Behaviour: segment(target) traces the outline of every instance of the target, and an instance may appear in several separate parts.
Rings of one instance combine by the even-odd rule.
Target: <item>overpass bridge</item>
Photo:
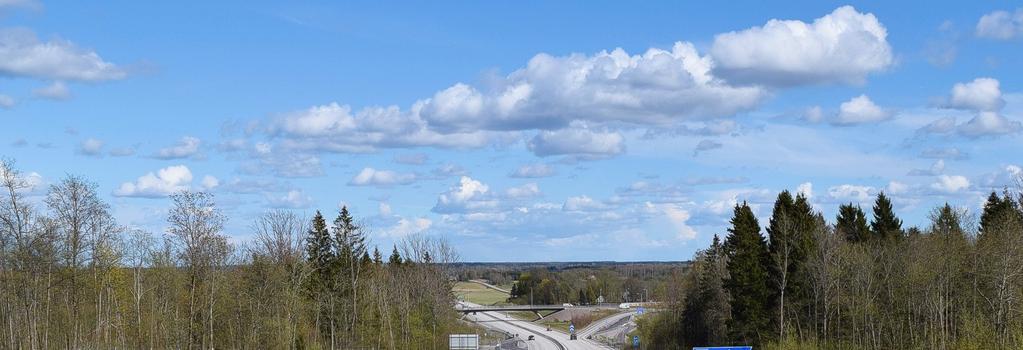
[[[472,314],[474,315],[479,312],[493,312],[516,311],[521,311],[532,312],[538,316],[537,320],[543,319],[545,316],[540,312],[547,311],[546,317],[554,313],[570,308],[569,306],[559,305],[510,305],[506,306],[489,306],[467,307],[460,307],[455,309],[465,314]]]

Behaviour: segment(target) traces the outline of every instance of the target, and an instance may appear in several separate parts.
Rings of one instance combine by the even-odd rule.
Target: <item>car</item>
[[[528,340],[532,341],[533,339],[534,341],[534,335],[529,335],[527,339]]]
[[[570,336],[570,340],[577,340],[577,338],[576,334],[571,334]]]
[[[565,303],[561,306],[566,307],[573,307],[573,304],[569,303]]]

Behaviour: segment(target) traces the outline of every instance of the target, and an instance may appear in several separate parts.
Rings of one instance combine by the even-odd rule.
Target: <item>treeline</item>
[[[680,264],[658,264],[624,263],[600,268],[576,268],[553,271],[549,269],[535,268],[519,272],[510,291],[510,302],[518,304],[554,304],[571,303],[581,305],[597,304],[598,302],[609,303],[637,302],[655,300],[659,300],[665,295],[664,282]]]
[[[32,184],[6,160],[0,164],[0,349],[171,348],[427,349],[446,347],[446,334],[466,328],[458,320],[446,266],[458,257],[444,241],[412,235],[393,247],[387,259],[376,249],[367,250],[366,231],[343,207],[330,226],[318,211],[309,223],[288,211],[269,211],[251,223],[253,241],[234,244],[222,230],[227,219],[207,192],[183,192],[170,196],[173,205],[167,214],[167,233],[159,235],[118,225],[108,205],[97,196],[96,185],[80,177],[68,176],[41,193],[29,192]]]
[[[678,292],[670,296],[671,310],[641,321],[640,328],[649,349],[680,349],[709,345],[749,344],[764,348],[835,349],[934,349],[1023,348],[1023,212],[1020,193],[991,193],[979,218],[947,204],[933,210],[928,228],[902,228],[902,222],[892,211],[891,201],[882,193],[877,196],[870,221],[859,205],[842,205],[834,223],[829,224],[821,213],[814,210],[803,195],[793,196],[787,191],[778,195],[765,234],[747,203],[736,205],[727,235],[722,242],[716,235],[710,247],[696,254],[692,268],[677,275],[671,283]]]

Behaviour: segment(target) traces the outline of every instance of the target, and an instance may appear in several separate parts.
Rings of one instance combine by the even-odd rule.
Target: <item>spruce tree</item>
[[[966,235],[961,226],[961,222],[959,213],[947,203],[944,206],[936,210],[932,215],[932,219],[931,234],[940,235],[940,236],[961,238]]]
[[[806,261],[815,244],[812,235],[813,213],[807,199],[801,194],[794,199],[789,191],[783,191],[777,197],[768,228],[768,246],[771,258],[770,273],[772,300],[779,338],[786,333],[785,326],[789,323],[786,319],[793,310],[798,310],[806,304],[809,283],[806,271]]]
[[[873,209],[873,219],[870,224],[871,232],[874,238],[885,240],[892,238],[897,238],[902,236],[902,221],[894,214],[891,201],[882,191],[877,195]]]
[[[321,214],[318,210],[313,217],[311,226],[306,239],[307,260],[316,273],[311,277],[315,279],[314,283],[318,286],[325,286],[331,274],[331,266],[333,265],[335,257],[333,253],[331,238],[327,229],[325,221]]]
[[[391,266],[400,266],[403,262],[403,260],[396,247],[397,246],[393,246],[392,251],[392,253],[389,258],[388,263]]]
[[[766,330],[770,322],[768,301],[770,296],[768,288],[768,268],[770,261],[766,242],[760,231],[759,223],[748,204],[744,202],[740,205],[736,205],[724,246],[724,250],[727,257],[726,268],[728,272],[728,277],[723,285],[731,297],[731,320],[728,322],[732,340],[746,344],[759,344],[762,332]]]
[[[870,228],[868,227],[864,212],[859,206],[850,203],[841,205],[836,220],[836,229],[840,235],[850,242],[864,242],[870,239]]]
[[[373,258],[373,263],[376,265],[381,265],[382,263],[382,255],[379,250],[377,246],[374,247]]]
[[[979,236],[982,240],[987,235],[998,231],[998,227],[1017,227],[1023,224],[1023,215],[1018,204],[1014,200],[1008,192],[1003,193],[1003,197],[999,197],[996,192],[992,192],[989,196],[982,213],[980,217],[980,227]]]

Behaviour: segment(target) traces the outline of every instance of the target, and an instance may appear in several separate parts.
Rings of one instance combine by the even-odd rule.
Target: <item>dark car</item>
[[[534,335],[529,335],[527,339],[528,340],[534,340]]]

